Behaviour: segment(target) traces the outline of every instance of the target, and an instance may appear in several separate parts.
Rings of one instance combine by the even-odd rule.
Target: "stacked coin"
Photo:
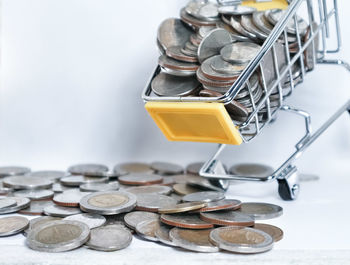
[[[198,175],[203,162],[190,163],[185,169],[180,165],[159,161],[150,164],[144,163],[121,163],[116,165],[111,173],[105,165],[89,164],[81,164],[70,167],[67,173],[63,171],[42,171],[20,176],[4,177],[4,184],[12,188],[11,193],[0,198],[0,214],[18,213],[22,215],[48,215],[29,220],[19,216],[7,216],[0,219],[0,237],[15,235],[21,232],[27,237],[26,242],[27,246],[34,250],[50,252],[59,252],[71,250],[84,245],[88,248],[101,251],[114,251],[125,248],[131,244],[134,230],[141,238],[150,241],[161,242],[166,245],[201,252],[216,252],[222,249],[240,253],[256,253],[271,249],[273,241],[279,241],[284,234],[279,228],[266,224],[255,223],[255,221],[278,217],[282,214],[282,208],[276,205],[258,202],[252,203],[242,203],[241,200],[225,198],[224,191]],[[230,170],[238,174],[250,172],[256,175],[261,175],[261,171],[267,172],[269,168],[265,167],[237,165]],[[54,189],[52,182],[61,186],[60,190]]]
[[[206,1],[191,0],[180,12],[180,19],[170,18],[162,22],[158,29],[157,41],[161,54],[158,60],[161,70],[153,79],[151,83],[152,90],[157,96],[177,97],[181,96],[220,97],[229,90],[250,61],[260,52],[261,45],[268,37],[274,27],[283,16],[285,11],[278,9],[259,12],[254,8],[231,4],[222,6]],[[268,88],[277,78],[276,68],[279,72],[288,65],[286,51],[289,51],[289,58],[298,51],[298,43],[297,34],[300,35],[301,45],[309,39],[311,28],[304,19],[296,16],[297,28],[292,20],[286,25],[286,39],[283,33],[272,50],[265,54],[262,64],[239,91],[233,101],[226,104],[226,108],[232,119],[239,123],[244,122],[253,110],[253,106],[259,103],[265,94],[264,85]],[[269,105],[259,111],[259,121],[263,121],[268,108],[275,109],[280,106],[280,93],[283,97],[290,94],[292,81],[294,86],[302,82],[300,66],[299,59],[294,65],[292,71],[281,81],[281,85],[275,88],[271,95]],[[311,45],[304,53],[306,70],[312,70],[314,66],[313,62],[314,52]],[[315,45],[317,50],[318,43],[316,37]],[[276,53],[277,63],[273,58]]]

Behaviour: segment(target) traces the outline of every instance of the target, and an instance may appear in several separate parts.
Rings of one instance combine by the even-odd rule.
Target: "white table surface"
[[[251,255],[241,255],[226,253],[203,254],[180,250],[134,237],[130,246],[123,250],[110,253],[100,252],[83,248],[64,253],[51,254],[32,251],[25,246],[25,237],[21,234],[12,237],[0,238],[0,264],[139,264],[212,264],[226,264],[230,262],[237,264],[350,264],[350,228],[348,224],[350,217],[349,205],[347,196],[350,185],[350,179],[348,175],[350,171],[350,165],[345,161],[331,161],[334,165],[344,168],[345,164],[348,169],[333,173],[327,166],[320,166],[317,173],[320,179],[316,181],[302,182],[302,187],[299,199],[292,202],[282,202],[276,192],[277,185],[275,182],[268,184],[252,183],[232,185],[227,193],[226,198],[237,198],[243,201],[261,201],[279,204],[284,208],[284,213],[281,217],[264,222],[279,226],[284,232],[284,238],[279,242],[275,244],[274,249],[266,253]]]

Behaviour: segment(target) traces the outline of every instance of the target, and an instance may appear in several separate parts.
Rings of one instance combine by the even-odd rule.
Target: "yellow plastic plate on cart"
[[[287,9],[288,7],[288,2],[285,0],[275,0],[264,2],[257,2],[254,0],[248,0],[242,2],[242,5],[256,8],[259,11],[263,11],[271,9]]]
[[[222,103],[204,103],[170,102],[147,102],[145,108],[168,140],[173,141],[209,142],[226,144],[239,145],[242,143],[242,139],[237,129],[234,125],[230,117]]]

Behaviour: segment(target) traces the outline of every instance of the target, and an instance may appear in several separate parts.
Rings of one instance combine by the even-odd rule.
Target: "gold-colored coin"
[[[178,204],[172,207],[162,208],[161,208],[157,211],[160,213],[178,213],[201,209],[201,208],[206,207],[207,204],[202,202],[188,202],[184,203]]]

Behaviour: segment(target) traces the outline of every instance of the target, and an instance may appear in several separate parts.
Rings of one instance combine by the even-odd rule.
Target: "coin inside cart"
[[[80,207],[83,211],[101,214],[104,215],[112,215],[120,213],[127,212],[131,210],[135,207],[136,203],[136,196],[130,193],[121,191],[106,191],[102,192],[98,192],[92,193],[82,198],[80,202]]]

